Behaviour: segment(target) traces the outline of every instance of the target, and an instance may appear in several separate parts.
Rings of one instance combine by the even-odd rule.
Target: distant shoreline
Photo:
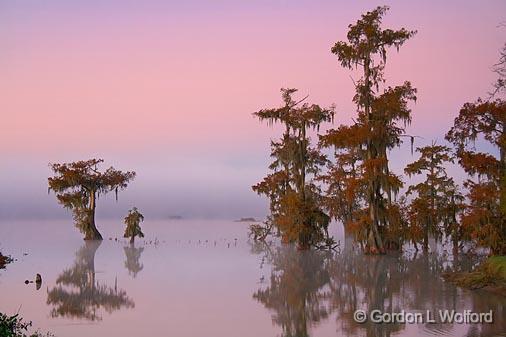
[[[245,217],[238,219],[234,220],[234,222],[259,222],[259,220],[258,220],[253,217]]]

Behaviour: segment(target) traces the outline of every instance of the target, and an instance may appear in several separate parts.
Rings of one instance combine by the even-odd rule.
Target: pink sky
[[[297,87],[314,102],[324,105],[337,104],[337,122],[348,122],[354,113],[352,102],[353,88],[349,71],[340,68],[335,58],[329,51],[334,42],[345,38],[347,27],[364,12],[384,3],[365,1],[357,3],[326,1],[262,1],[246,4],[223,0],[216,2],[192,1],[182,4],[150,0],[137,4],[132,1],[92,1],[70,4],[65,1],[8,1],[0,3],[0,77],[1,106],[0,151],[3,158],[0,182],[20,198],[46,187],[47,162],[82,159],[97,155],[120,168],[136,170],[139,174],[134,191],[148,196],[156,189],[158,198],[188,189],[187,202],[217,193],[224,196],[221,206],[225,215],[229,199],[252,205],[252,214],[264,207],[248,187],[266,173],[270,138],[277,136],[276,132],[252,118],[251,113],[261,108],[279,105],[279,87]],[[498,24],[506,19],[506,1],[482,1],[424,2],[387,1],[391,8],[384,25],[416,29],[420,32],[397,53],[392,51],[386,68],[388,83],[394,85],[409,79],[419,91],[417,104],[413,106],[414,121],[410,131],[427,139],[442,138],[462,103],[486,94],[494,78],[491,68],[506,37],[506,28],[498,28]],[[0,194],[0,212],[5,211],[9,202]]]

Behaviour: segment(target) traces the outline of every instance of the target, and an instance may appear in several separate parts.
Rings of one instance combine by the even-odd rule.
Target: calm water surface
[[[401,255],[377,257],[365,256],[336,230],[341,240],[341,251],[338,255],[322,252],[299,252],[292,247],[276,244],[256,244],[249,241],[247,235],[248,224],[229,221],[189,220],[146,221],[143,227],[146,237],[132,246],[119,236],[124,227],[118,222],[100,220],[99,227],[105,239],[101,242],[84,242],[70,221],[13,221],[0,223],[0,249],[18,260],[0,272],[0,311],[9,314],[19,313],[43,331],[49,331],[60,337],[101,336],[204,336],[209,337],[322,336],[506,336],[506,299],[485,292],[462,290],[444,282],[439,275],[446,270],[470,268],[474,262],[462,257],[455,261],[440,248],[437,254],[415,254],[409,251]],[[394,324],[354,323],[353,311],[379,309],[385,312],[436,312],[446,309],[494,312],[494,324]],[[24,279],[34,279],[36,273],[42,274],[43,283],[39,290],[34,284],[24,285]]]

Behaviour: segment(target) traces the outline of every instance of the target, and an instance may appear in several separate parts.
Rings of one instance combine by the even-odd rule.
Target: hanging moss
[[[282,88],[281,92],[284,105],[276,109],[264,109],[253,114],[261,120],[265,120],[269,123],[282,123],[285,127],[285,132],[278,141],[271,141],[271,157],[274,161],[268,166],[273,172],[263,179],[263,181],[252,187],[255,192],[269,197],[271,213],[268,220],[264,225],[255,225],[250,227],[254,239],[264,240],[267,235],[271,234],[274,226],[284,242],[296,242],[300,248],[306,249],[328,239],[328,216],[321,211],[319,190],[315,184],[314,180],[321,167],[327,163],[327,159],[318,149],[312,148],[307,133],[309,129],[318,129],[321,123],[333,121],[334,107],[325,109],[313,104],[303,103],[307,97],[297,101],[293,99],[293,94],[298,91],[292,88],[288,89]]]

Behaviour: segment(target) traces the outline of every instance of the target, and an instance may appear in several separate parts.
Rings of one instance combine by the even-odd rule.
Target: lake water
[[[252,243],[247,236],[248,224],[230,221],[186,220],[146,221],[142,226],[147,238],[137,240],[133,247],[121,237],[123,224],[111,221],[97,221],[104,238],[103,242],[84,242],[70,221],[5,221],[0,224],[0,250],[18,259],[0,272],[0,311],[9,314],[18,312],[38,328],[62,337],[165,336],[225,337],[306,336],[506,336],[506,299],[487,292],[463,290],[443,281],[440,276],[442,271],[455,269],[468,270],[474,262],[462,257],[455,261],[440,247],[437,253],[425,255],[412,252],[378,257],[362,255],[350,240],[345,240],[337,225],[335,231],[341,242],[340,253],[332,253],[314,251],[302,252],[275,242],[268,244]],[[355,323],[353,315],[356,309],[369,311],[424,313],[428,310],[435,316],[442,310],[485,312],[492,310],[494,322],[490,324],[441,324],[437,323],[401,324]],[[34,279],[37,272],[43,277],[42,287],[38,290],[35,284],[23,284],[26,279]]]

